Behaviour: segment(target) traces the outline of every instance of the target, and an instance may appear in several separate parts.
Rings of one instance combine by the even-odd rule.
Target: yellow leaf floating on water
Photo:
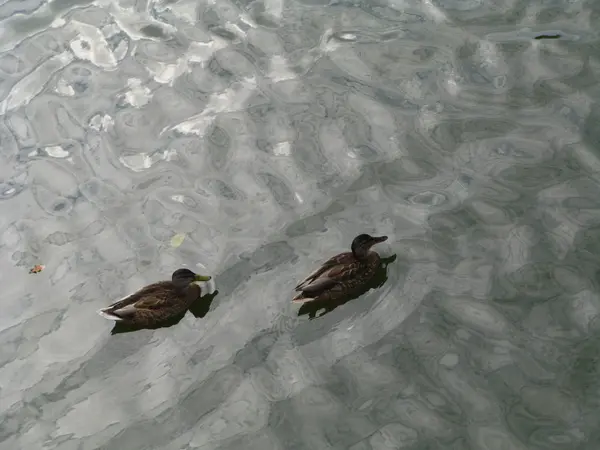
[[[174,248],[178,248],[183,242],[185,238],[185,234],[181,233],[178,233],[171,238],[171,246]]]

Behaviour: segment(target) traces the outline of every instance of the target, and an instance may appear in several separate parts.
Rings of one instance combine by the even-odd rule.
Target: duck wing
[[[361,262],[354,259],[350,262],[345,262],[342,264],[337,264],[323,271],[321,271],[317,278],[312,281],[308,280],[296,291],[301,291],[291,300],[294,302],[302,302],[311,301],[320,298],[335,298],[354,286],[364,267]]]
[[[352,253],[349,252],[344,254],[338,255],[330,259],[317,270],[310,275],[301,283],[296,287],[296,291],[300,291],[308,296],[316,296],[325,291],[333,288],[337,285],[347,280],[355,278],[360,273],[361,263],[356,259]]]
[[[348,264],[356,260],[351,252],[345,252],[332,257],[324,263],[317,269],[310,274],[295,287],[295,291],[303,291],[305,287],[313,283],[317,279],[321,277],[326,272],[338,266]]]
[[[118,312],[119,315],[132,313],[137,309],[157,309],[166,306],[170,304],[168,294],[173,292],[173,286],[171,282],[159,282],[147,286],[124,298],[112,304],[102,311],[112,313]]]

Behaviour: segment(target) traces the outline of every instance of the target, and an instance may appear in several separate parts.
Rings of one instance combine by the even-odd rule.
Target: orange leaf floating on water
[[[30,269],[29,273],[31,274],[35,274],[40,272],[46,267],[43,265],[38,265],[40,264],[36,265],[32,268]]]

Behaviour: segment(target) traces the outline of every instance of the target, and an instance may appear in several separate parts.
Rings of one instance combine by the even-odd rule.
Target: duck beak
[[[374,245],[378,243],[386,241],[389,238],[386,236],[382,236],[380,237],[375,237],[374,236],[372,245]]]
[[[198,281],[203,282],[211,280],[211,276],[198,275],[198,273],[195,277],[195,281]]]

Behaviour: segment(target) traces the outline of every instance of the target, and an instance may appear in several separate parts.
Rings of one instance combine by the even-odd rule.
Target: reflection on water
[[[600,335],[600,131],[598,35],[600,12],[597,1],[433,0],[414,1],[224,0],[135,1],[7,0],[0,3],[0,276],[3,288],[0,331],[0,450],[29,449],[399,449],[600,449],[598,340]],[[398,257],[382,271],[382,285],[311,320],[290,302],[295,282],[326,256],[341,251],[359,233],[389,236],[381,257]],[[114,300],[171,273],[177,267],[201,268],[216,279],[220,294],[203,300],[173,326],[111,334],[113,324],[94,313]],[[39,263],[45,270],[28,274]]]

